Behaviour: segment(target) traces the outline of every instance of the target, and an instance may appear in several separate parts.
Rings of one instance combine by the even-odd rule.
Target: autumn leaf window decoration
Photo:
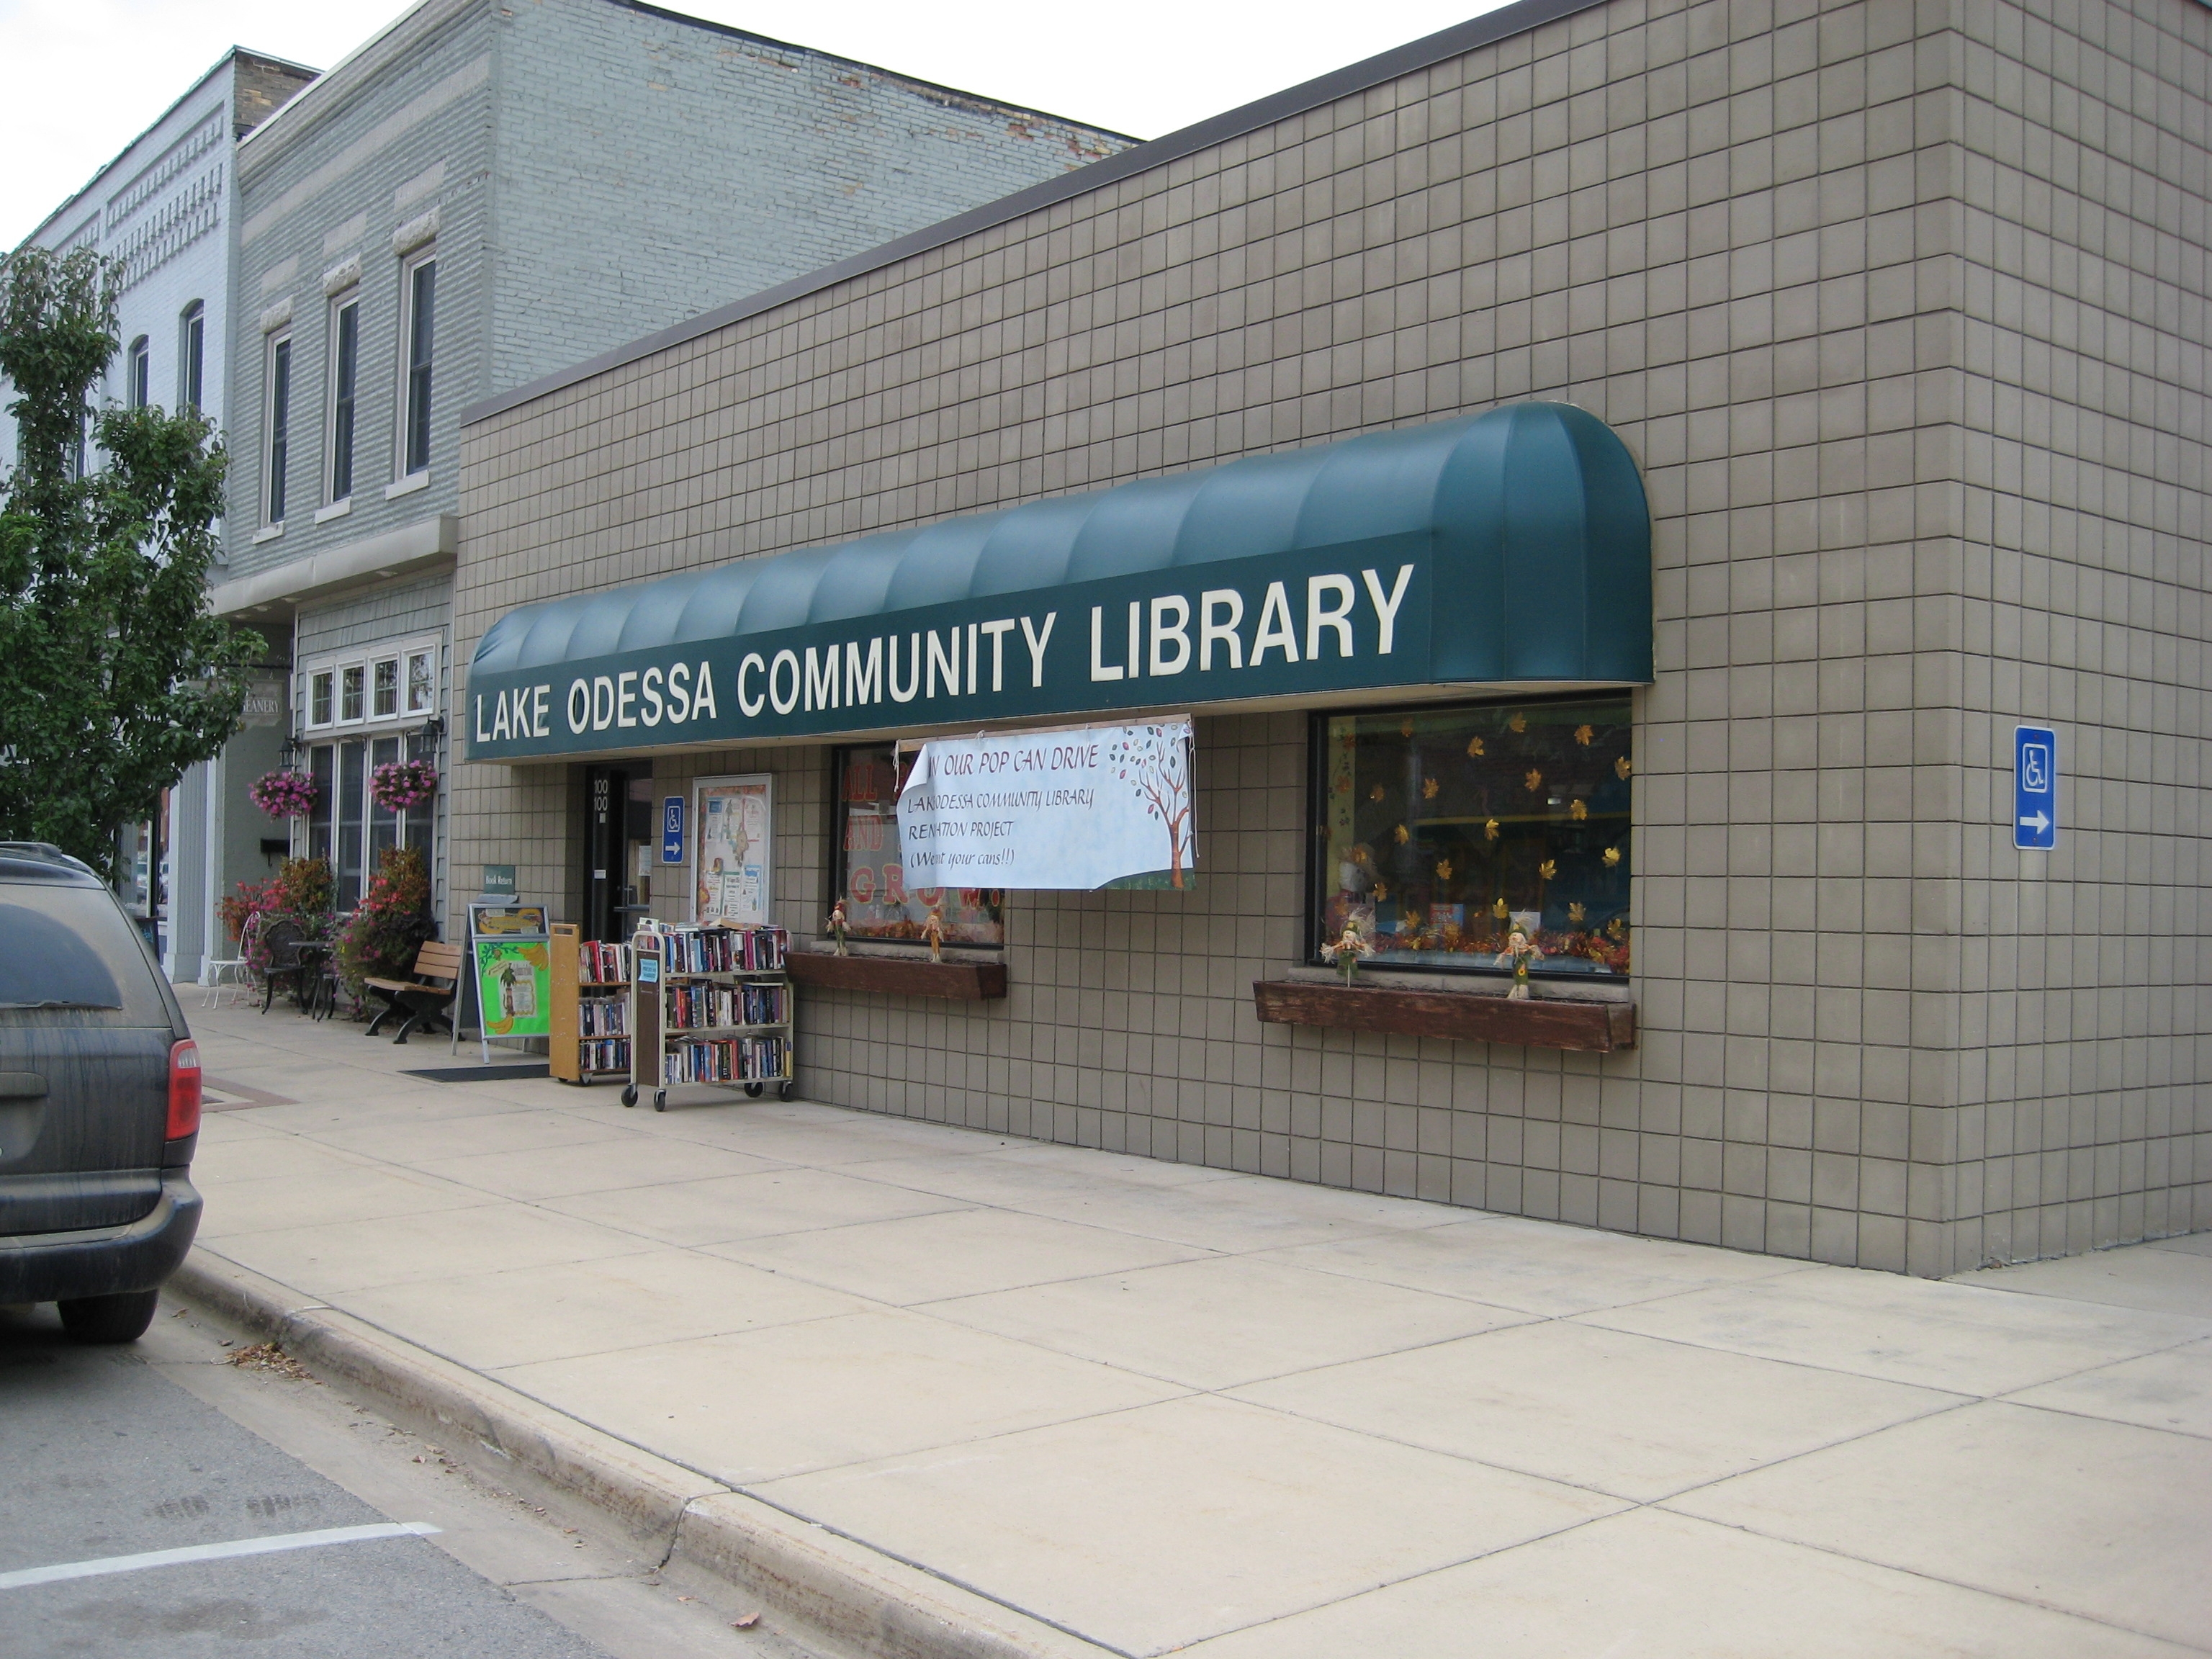
[[[1626,976],[1632,963],[1630,838],[1633,722],[1626,696],[1386,710],[1323,717],[1316,722],[1314,959],[1342,968],[1348,927],[1369,947],[1355,958],[1374,968],[1413,967],[1507,975],[1524,988],[1530,977]]]

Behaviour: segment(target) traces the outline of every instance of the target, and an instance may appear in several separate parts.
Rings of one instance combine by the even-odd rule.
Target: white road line
[[[0,1574],[0,1590],[181,1564],[312,1548],[361,1541],[437,1534],[441,1528],[426,1522],[379,1523],[246,1539],[26,1569]]]

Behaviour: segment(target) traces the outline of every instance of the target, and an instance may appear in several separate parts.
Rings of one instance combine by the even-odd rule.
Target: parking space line
[[[239,1540],[26,1569],[0,1574],[0,1590],[194,1562],[248,1556],[401,1537],[432,1535],[441,1529],[428,1522],[386,1522]]]

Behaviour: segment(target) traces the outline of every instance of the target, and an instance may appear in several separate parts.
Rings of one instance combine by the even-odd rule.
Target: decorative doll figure
[[[1513,971],[1513,983],[1508,1000],[1530,1000],[1529,973],[1531,965],[1544,955],[1526,927],[1517,923],[1508,931],[1506,949],[1498,955],[1496,962],[1499,967],[1510,967]]]
[[[921,937],[929,944],[932,963],[942,962],[941,948],[945,935],[941,911],[939,907],[932,906],[928,912],[921,931]]]
[[[835,902],[827,921],[827,927],[835,942],[835,954],[842,957],[848,954],[846,939],[847,936],[848,922],[844,900],[839,897]]]
[[[1343,970],[1346,988],[1352,987],[1361,957],[1375,955],[1376,946],[1366,939],[1356,921],[1348,922],[1337,939],[1322,946],[1319,954]]]

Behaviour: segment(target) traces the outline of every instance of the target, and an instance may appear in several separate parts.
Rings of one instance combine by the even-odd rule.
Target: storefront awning
[[[1146,708],[1329,699],[1391,687],[1646,683],[1652,676],[1651,567],[1647,503],[1634,462],[1610,428],[1571,405],[1532,403],[860,538],[518,608],[491,626],[471,662],[464,717],[469,759],[496,760],[866,732]]]

